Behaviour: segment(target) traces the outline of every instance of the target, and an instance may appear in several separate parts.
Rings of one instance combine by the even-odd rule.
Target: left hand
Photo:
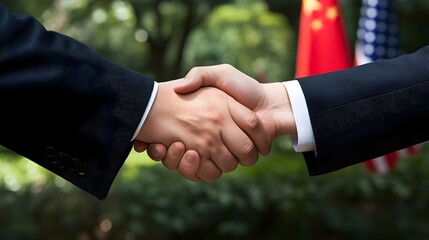
[[[170,159],[184,158],[185,162],[194,162],[202,156],[197,176],[201,179],[210,182],[216,180],[224,172],[229,172],[236,168],[238,159],[240,164],[247,166],[253,165],[259,157],[254,144],[268,154],[271,145],[271,141],[258,118],[253,112],[238,103],[225,93],[214,88],[205,88],[189,94],[181,95],[174,93],[173,88],[178,83],[174,82],[160,83],[158,94],[146,120],[136,139],[147,142],[159,142],[167,145],[178,146],[167,150],[167,153],[163,147],[159,148],[169,156],[170,161],[162,161],[167,168],[174,169],[179,166]],[[172,144],[177,141],[182,142],[190,149],[196,149],[199,155],[192,151],[183,155],[184,148],[180,149],[179,143]],[[248,135],[257,140],[252,143]],[[143,148],[140,143],[136,148]],[[190,180],[199,180],[194,177]]]

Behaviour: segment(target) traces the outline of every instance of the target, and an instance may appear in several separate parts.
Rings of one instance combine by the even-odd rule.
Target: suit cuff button
[[[77,173],[80,175],[85,175],[86,173],[86,164],[78,159],[73,157],[69,163],[68,169],[72,172],[76,172]]]
[[[46,147],[44,150],[45,155],[50,158],[54,158],[58,156],[58,151],[53,147]]]
[[[44,150],[45,156],[48,157],[51,162],[55,164],[59,162],[61,160],[58,158],[59,152],[53,147],[46,147]]]
[[[80,160],[76,158],[72,158],[70,162],[69,163],[68,169],[73,172],[77,171],[81,166],[81,164]]]
[[[77,168],[77,173],[82,176],[87,174],[87,166],[85,162],[80,162],[80,166],[78,170]]]

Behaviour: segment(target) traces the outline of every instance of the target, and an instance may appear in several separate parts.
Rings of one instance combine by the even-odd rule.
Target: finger
[[[134,149],[135,151],[140,153],[145,151],[148,147],[148,144],[147,143],[136,140],[134,143]]]
[[[216,66],[202,67],[195,67],[190,70],[187,74],[174,89],[178,93],[183,93],[181,94],[189,93],[195,91],[204,86],[217,86],[218,82],[221,78],[220,74],[219,69],[221,65],[214,65]]]
[[[180,82],[174,89],[178,93],[189,93],[195,91],[200,88],[206,86],[210,86],[218,88],[225,91],[222,86],[225,81],[223,74],[228,67],[234,68],[232,66],[225,64],[210,66],[202,67],[196,67],[192,68],[184,78]],[[234,69],[227,69],[232,70]]]
[[[267,155],[271,149],[272,141],[270,135],[266,131],[262,122],[259,118],[255,113],[234,100],[229,98],[228,103],[228,107],[231,117],[237,126],[248,135],[253,143],[256,147],[258,152],[263,155]],[[248,146],[244,145],[243,153],[233,153],[240,159],[246,156]],[[237,145],[232,142],[233,146]]]
[[[181,93],[183,94],[190,93],[197,90],[202,87],[203,87],[204,83],[204,77],[198,68],[193,68],[179,83],[174,89],[176,93]]]
[[[225,145],[230,152],[237,158],[239,163],[244,166],[250,166],[255,164],[258,158],[258,154],[257,150],[255,146],[248,136],[238,127],[231,121],[233,123],[226,123],[221,133],[221,137]],[[219,165],[219,164],[216,160],[216,164]]]
[[[166,156],[162,162],[165,167],[171,170],[177,170],[180,159],[182,158],[184,154],[186,149],[184,144],[180,142],[173,142],[175,143],[171,144],[167,151],[167,152]]]
[[[236,169],[239,161],[229,149],[225,146],[223,142],[220,142],[221,146],[215,150],[217,152],[213,152],[210,154],[212,159],[211,160],[217,167],[221,172],[227,173],[232,171]]]
[[[201,87],[208,86],[215,87],[225,92],[247,107],[253,109],[256,107],[263,96],[262,88],[259,82],[228,64],[219,65],[204,67],[196,67],[190,70],[189,72],[185,77],[174,89],[177,93],[189,93],[194,91]]]
[[[187,150],[189,151],[186,151],[179,163],[178,167],[178,171],[181,175],[189,180],[194,181],[201,181],[201,180],[197,175],[197,173],[200,167],[200,159],[199,155],[196,151],[192,150]]]
[[[236,124],[231,116],[230,118],[226,118],[221,131],[221,136],[222,140],[231,153],[235,155],[238,159],[241,165],[250,166],[255,164],[259,156],[257,149],[255,145],[246,133]],[[239,115],[246,111],[251,111],[247,109],[243,106],[235,101],[231,99],[228,102],[228,107],[230,112],[237,111]]]
[[[209,182],[213,182],[217,180],[222,174],[222,173],[211,160],[205,159],[206,160],[202,160],[200,164],[200,168],[197,174],[197,175],[202,181]]]
[[[160,161],[164,159],[166,155],[167,149],[163,144],[156,143],[154,144],[149,144],[148,148],[147,149],[147,153],[150,158],[155,161]]]

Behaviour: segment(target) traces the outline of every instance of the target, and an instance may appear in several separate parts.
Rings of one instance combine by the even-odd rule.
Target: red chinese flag
[[[347,40],[344,29],[340,6],[337,0],[303,0],[300,21],[299,35],[297,55],[297,60],[296,77],[301,77],[349,68],[351,67],[351,60]]]

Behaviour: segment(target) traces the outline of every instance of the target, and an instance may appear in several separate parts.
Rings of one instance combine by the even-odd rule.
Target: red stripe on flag
[[[418,144],[398,151],[396,151],[376,158],[368,161],[364,162],[364,164],[369,171],[370,169],[370,171],[381,175],[386,174],[398,164],[399,160],[400,160],[408,156],[416,155],[417,154],[421,152],[421,144]]]

